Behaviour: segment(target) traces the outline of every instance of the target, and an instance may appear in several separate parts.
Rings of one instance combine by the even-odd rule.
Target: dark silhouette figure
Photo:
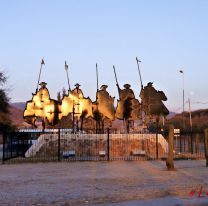
[[[138,100],[136,99],[133,90],[129,87],[132,87],[128,84],[124,84],[124,89],[120,89],[119,85],[117,84],[118,89],[119,93],[119,99],[116,111],[116,118],[120,119],[125,121],[126,125],[127,132],[129,133],[129,128],[130,122],[136,120],[140,118],[140,104]]]
[[[150,82],[149,82],[146,87],[143,88],[145,89],[142,89],[140,94],[142,106],[142,108],[146,115],[154,115],[158,116],[162,115],[163,116],[167,116],[169,113],[168,109],[166,107],[162,102],[168,100],[163,91],[158,91],[151,85],[154,83]]]

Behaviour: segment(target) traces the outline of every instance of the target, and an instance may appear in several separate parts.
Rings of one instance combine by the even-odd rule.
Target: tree
[[[6,83],[7,79],[7,78],[3,72],[1,70],[0,72],[0,131],[5,131],[11,128],[11,122],[9,116],[9,100],[5,87],[4,87]]]

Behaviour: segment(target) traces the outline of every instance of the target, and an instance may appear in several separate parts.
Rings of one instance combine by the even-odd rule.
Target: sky
[[[56,99],[58,91],[61,91],[63,87],[68,88],[64,65],[65,59],[69,66],[69,76],[71,87],[78,82],[81,86],[86,97],[90,96],[93,101],[95,100],[96,86],[96,63],[98,63],[99,73],[99,86],[106,84],[111,95],[119,98],[113,71],[113,64],[116,68],[118,80],[121,88],[126,83],[130,83],[138,100],[141,88],[136,61],[137,56],[141,61],[140,68],[144,86],[149,82],[153,82],[153,86],[158,90],[163,90],[168,99],[165,103],[170,111],[181,112],[183,103],[182,94],[183,86],[182,75],[178,70],[184,70],[185,103],[190,97],[192,110],[203,108],[208,108],[208,63],[207,59],[208,49],[208,0],[202,0],[116,0],[32,0],[6,1],[0,0],[0,70],[5,72],[9,78],[7,85],[11,102],[20,102],[30,100],[36,88],[41,59],[45,59],[45,65],[42,70],[41,80],[46,82],[52,98]],[[184,110],[188,110],[187,102]]]

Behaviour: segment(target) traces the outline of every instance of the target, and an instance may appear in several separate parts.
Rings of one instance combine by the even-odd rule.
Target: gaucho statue
[[[162,102],[167,100],[167,98],[163,91],[158,91],[152,86],[153,84],[154,83],[150,82],[141,90],[140,96],[141,98],[142,108],[146,116],[152,117],[167,116],[169,113],[168,109],[166,107]]]
[[[77,126],[78,129],[78,121],[81,120],[81,125],[80,127],[82,130],[84,118],[92,117],[93,116],[92,111],[92,102],[90,98],[89,97],[85,98],[83,93],[81,89],[80,88],[81,85],[77,84],[75,84],[75,88],[73,90],[69,90],[68,95],[65,95],[62,100],[61,109],[62,115],[65,116],[72,114],[73,116],[73,122],[76,118]]]
[[[61,111],[63,116],[67,116],[70,114],[72,115],[73,123],[73,131],[75,128],[75,121],[76,123],[77,129],[79,129],[79,121],[81,121],[81,125],[80,128],[82,131],[83,127],[83,123],[85,118],[91,117],[93,116],[92,111],[92,102],[90,98],[89,97],[85,98],[83,93],[81,89],[80,88],[81,85],[77,83],[76,85],[75,83],[75,88],[72,90],[71,91],[70,85],[68,71],[68,65],[65,60],[65,68],[67,77],[68,85],[68,95],[64,95],[61,105]]]
[[[132,122],[135,120],[139,119],[141,116],[141,112],[140,108],[141,106],[139,102],[135,97],[133,90],[129,87],[132,87],[128,84],[124,84],[124,89],[122,89],[120,88],[118,83],[116,74],[115,70],[115,66],[114,69],[116,80],[119,96],[118,104],[117,105],[115,117],[118,119],[124,120],[126,124],[126,128],[127,132],[129,132],[131,120]]]
[[[46,87],[47,84],[45,82],[41,82],[40,85],[41,86],[39,90],[38,91],[37,89],[35,94],[33,94],[32,100],[28,101],[27,101],[25,110],[23,115],[26,121],[36,127],[35,123],[37,119],[40,119],[42,122],[43,131],[45,129],[45,125],[46,121],[49,125],[54,125],[61,119],[60,106],[56,100],[50,99],[50,97],[48,89]]]
[[[107,118],[111,121],[113,121],[115,117],[115,113],[114,102],[115,97],[111,97],[107,91],[106,90],[108,86],[106,85],[102,85],[100,88],[100,90],[97,90],[96,96],[96,100],[97,101],[93,102],[93,116],[96,121],[97,125],[97,129],[102,129],[103,132],[104,130],[104,122],[105,118]]]

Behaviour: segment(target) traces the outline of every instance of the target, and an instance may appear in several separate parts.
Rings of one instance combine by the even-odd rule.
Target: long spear
[[[98,86],[99,86],[98,77],[98,65],[96,62],[96,77],[97,85],[96,100],[96,109],[99,116],[98,105],[98,89],[99,91]],[[99,122],[98,116],[96,119],[96,134],[98,132]]]
[[[36,92],[38,91],[39,81],[40,83],[40,78],[42,70],[42,65],[45,65],[44,59],[41,60],[41,65],[39,73],[38,81],[37,85]]]
[[[68,65],[65,60],[65,69],[66,71],[68,84],[69,90],[71,90],[70,85],[68,71]]]
[[[120,89],[117,78],[115,66],[113,64],[113,68],[115,77],[116,83],[118,89],[119,99],[120,97]],[[126,118],[125,120],[124,116],[123,114],[123,125],[126,125],[125,129],[127,130]],[[122,99],[118,100],[121,101],[121,100]]]
[[[119,88],[119,86],[116,73],[115,66],[113,64],[114,73],[117,87]]]
[[[98,64],[96,62],[96,73],[97,85],[97,92],[99,90],[98,87],[99,87],[98,78]]]
[[[139,66],[139,63],[141,63],[141,60],[138,60],[137,56],[136,59],[138,68],[139,76],[140,77],[141,89],[143,89],[143,85],[142,81],[141,74]]]

